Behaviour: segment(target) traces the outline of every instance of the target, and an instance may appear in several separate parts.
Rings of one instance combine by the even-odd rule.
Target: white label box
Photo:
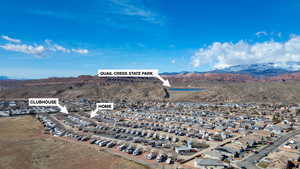
[[[159,70],[153,69],[99,69],[98,72],[98,76],[101,77],[155,77],[159,76],[158,71]]]
[[[96,109],[99,110],[113,110],[114,108],[114,103],[97,103],[96,105]]]
[[[59,99],[57,98],[29,98],[29,106],[58,106],[59,102]]]

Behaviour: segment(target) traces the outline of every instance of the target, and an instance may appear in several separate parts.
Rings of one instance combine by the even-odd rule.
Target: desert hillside
[[[297,78],[291,80],[291,76],[286,76],[290,79],[275,78],[276,80],[266,79],[262,80],[254,79],[244,75],[237,75],[229,74],[221,75],[213,74],[199,75],[190,74],[186,75],[164,76],[169,79],[172,87],[189,88],[194,87],[207,89],[205,91],[195,92],[184,92],[172,91],[162,86],[161,82],[155,79],[113,79],[99,78],[91,76],[82,76],[75,78],[55,78],[36,80],[23,80],[19,81],[9,80],[4,80],[0,81],[0,99],[10,99],[36,97],[48,97],[71,98],[103,98],[111,100],[128,99],[135,101],[150,100],[173,101],[220,102],[290,102],[295,103],[300,102],[300,82]]]

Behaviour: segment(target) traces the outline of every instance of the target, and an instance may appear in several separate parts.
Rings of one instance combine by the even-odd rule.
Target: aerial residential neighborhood
[[[296,169],[300,167],[300,0],[106,0],[3,0],[0,5],[0,169]]]
[[[300,157],[299,152],[300,122],[299,109],[298,105],[278,104],[245,104],[221,103],[217,104],[207,103],[194,103],[180,102],[176,103],[164,102],[132,102],[125,100],[115,106],[115,110],[105,111],[99,111],[95,117],[90,118],[90,111],[95,108],[95,100],[83,99],[64,100],[64,104],[70,109],[69,114],[61,114],[58,109],[47,107],[29,107],[26,100],[1,101],[1,117],[29,115],[34,116],[44,127],[44,133],[65,139],[101,147],[107,151],[117,154],[125,158],[151,166],[171,168],[215,168],[245,167],[250,168],[256,167],[273,168],[275,163],[281,166],[293,165],[298,166]],[[267,150],[270,146],[272,149]]]

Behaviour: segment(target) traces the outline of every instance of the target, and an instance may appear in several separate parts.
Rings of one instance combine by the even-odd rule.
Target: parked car
[[[107,144],[106,147],[111,148],[115,146],[117,144],[113,142],[111,142]]]
[[[137,156],[138,155],[142,154],[142,149],[141,148],[137,148],[133,151],[133,155]]]
[[[156,161],[159,162],[163,162],[167,160],[167,155],[162,153],[161,153],[157,156]]]
[[[80,141],[88,141],[89,139],[89,137],[85,136],[83,136]]]
[[[89,143],[90,141],[90,144],[96,144],[94,143],[98,140],[94,139],[90,139]]]
[[[103,147],[107,145],[110,141],[103,141],[99,143],[99,146]]]
[[[123,144],[118,147],[119,151],[123,151],[126,150],[127,146],[128,145]]]
[[[156,152],[151,152],[144,157],[147,159],[152,160],[156,158],[157,154]]]
[[[135,148],[136,147],[130,146],[126,149],[126,151],[128,154],[132,154],[134,152]]]
[[[174,162],[174,160],[170,157],[168,157],[166,161],[167,164],[173,164]]]

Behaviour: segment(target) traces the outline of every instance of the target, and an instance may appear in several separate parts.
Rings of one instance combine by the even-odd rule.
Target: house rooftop
[[[197,158],[199,159],[195,159],[195,166],[199,167],[202,166],[225,166],[223,167],[227,166],[226,164],[219,160],[206,158]]]

